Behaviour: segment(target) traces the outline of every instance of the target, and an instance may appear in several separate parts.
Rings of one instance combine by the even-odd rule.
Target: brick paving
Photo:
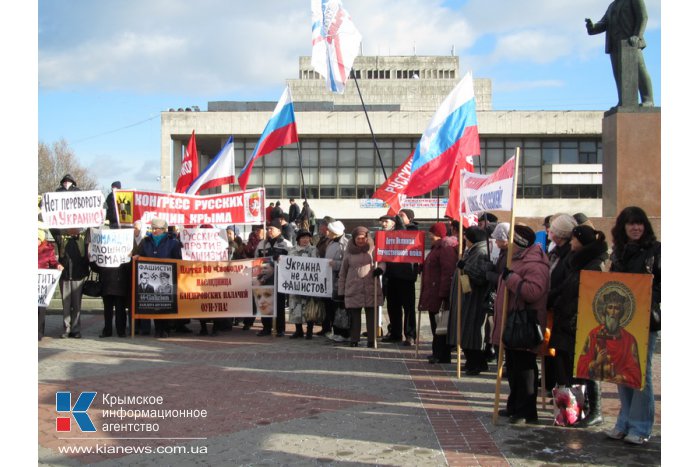
[[[330,344],[324,337],[311,340],[255,336],[259,323],[245,333],[239,326],[216,337],[176,334],[167,340],[150,337],[98,339],[103,321],[99,313],[84,314],[82,339],[60,339],[60,317],[54,312],[47,317],[47,337],[39,345],[39,465],[448,465],[453,466],[554,465],[661,465],[660,352],[655,357],[656,423],[652,440],[641,448],[607,440],[602,432],[613,425],[618,406],[615,385],[603,384],[605,424],[590,430],[553,427],[552,408],[540,412],[539,424],[532,426],[493,425],[491,418],[495,385],[495,368],[476,377],[455,378],[455,365],[431,365],[426,362],[430,342],[421,344],[420,358],[416,359],[414,350],[393,344],[381,344],[379,350]],[[161,409],[207,409],[207,418],[125,419],[121,423],[159,423],[159,432],[101,431],[103,423],[120,423],[118,418],[103,417],[102,410],[110,408],[101,399],[104,393],[125,396],[151,395],[164,397]],[[82,434],[74,424],[70,433],[55,432],[55,392],[61,390],[98,392],[97,397],[88,412],[99,432]],[[65,454],[58,451],[63,447],[91,447],[98,443],[122,449],[120,453]],[[191,450],[187,453],[128,454],[123,449],[138,447],[171,447],[177,445]],[[169,438],[206,438],[181,440],[165,439],[131,440],[114,438],[151,437]],[[424,337],[430,332],[425,319],[421,332]],[[155,408],[139,406],[119,406],[128,409]],[[207,454],[192,452],[205,446]],[[502,393],[507,395],[507,382],[502,383]],[[100,306],[87,301],[85,308]],[[189,326],[198,332],[199,322]]]

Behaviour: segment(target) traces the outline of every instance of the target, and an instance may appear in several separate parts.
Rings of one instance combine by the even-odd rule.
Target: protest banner
[[[260,287],[255,272],[261,268],[267,258],[260,258],[231,261],[189,261],[138,257],[134,262],[132,285],[134,291],[133,318],[140,319],[172,319],[191,318],[252,317],[261,314],[253,304],[254,290],[259,289],[274,296],[274,273],[271,277],[272,284]],[[274,313],[274,301],[269,313]]]
[[[424,260],[425,238],[425,232],[413,230],[394,230],[392,231],[378,231],[375,235],[375,258],[377,262],[418,263],[422,264]]]
[[[401,210],[406,199],[406,197],[403,193],[410,181],[411,175],[411,167],[413,159],[413,151],[407,159],[399,166],[381,186],[377,188],[372,196],[372,199],[383,200],[390,208],[388,215],[396,215]]]
[[[133,229],[112,229],[90,228],[89,258],[90,261],[101,267],[117,267],[122,264],[131,262],[131,254],[134,242],[134,233]]]
[[[103,206],[105,200],[102,192],[96,191],[80,191],[46,192],[42,197],[42,219],[46,228],[66,229],[71,228],[78,228],[97,227],[103,225],[105,220],[105,214]]]
[[[332,297],[333,285],[333,274],[329,259],[304,257],[286,256],[280,256],[278,264],[278,292],[288,294],[318,297]]]
[[[223,227],[231,224],[259,224],[264,223],[264,188],[245,191],[202,196],[134,190],[114,190],[120,225],[133,225],[133,221],[140,220],[147,225],[154,218],[162,218],[171,225],[187,225],[198,226],[204,224],[209,224]]]
[[[216,228],[186,228],[181,230],[180,235],[180,239],[182,246],[182,260],[205,261],[228,261],[228,241],[225,230]]]
[[[474,214],[486,211],[513,211],[513,194],[515,178],[515,156],[513,156],[495,172],[489,175],[479,175],[464,169],[460,173],[460,211],[462,215]]]
[[[38,269],[38,307],[48,307],[53,296],[61,275],[62,271],[55,269]]]
[[[653,276],[649,274],[611,273],[592,271],[581,271],[574,362],[575,377],[609,382],[624,385],[636,389],[643,389],[645,376],[651,304],[651,296]]]

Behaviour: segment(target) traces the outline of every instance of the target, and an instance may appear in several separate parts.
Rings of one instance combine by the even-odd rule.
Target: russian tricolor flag
[[[234,147],[233,136],[230,136],[224,146],[203,172],[196,178],[186,191],[187,194],[196,195],[199,191],[215,187],[226,184],[231,184],[235,182]]]
[[[436,188],[449,179],[453,174],[458,156],[476,155],[480,154],[480,148],[476,115],[476,101],[474,95],[472,76],[469,72],[450,93],[440,106],[425,130],[414,153],[410,182],[403,193],[407,196],[419,196]]]
[[[238,178],[238,183],[242,190],[246,189],[249,177],[255,160],[279,148],[292,143],[298,142],[298,137],[291,94],[289,87],[287,85],[270,119],[264,129],[254,150],[247,159]]]

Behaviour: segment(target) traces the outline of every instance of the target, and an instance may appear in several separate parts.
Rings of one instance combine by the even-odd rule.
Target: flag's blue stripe
[[[245,173],[249,166],[256,157],[260,146],[271,133],[278,129],[295,122],[293,106],[292,102],[290,102],[283,106],[280,112],[271,117],[263,131],[254,150],[246,161],[244,166],[241,171],[239,177],[244,173]]]
[[[467,127],[473,126],[477,126],[476,113],[476,102],[473,97],[449,115],[440,128],[436,136],[431,142],[429,149],[426,153],[420,153],[421,147],[420,142],[416,148],[412,165],[412,172],[414,172],[427,163],[438,157],[453,145],[462,137]]]

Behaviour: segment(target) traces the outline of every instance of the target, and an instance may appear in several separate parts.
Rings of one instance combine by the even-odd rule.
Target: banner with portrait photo
[[[182,260],[203,261],[228,261],[228,240],[224,229],[214,228],[185,228],[180,231],[180,241],[182,245]]]
[[[103,206],[105,199],[101,191],[95,190],[93,191],[73,191],[51,192],[44,193],[42,197],[42,219],[46,228],[62,229],[96,227],[103,225],[105,221],[105,213]]]
[[[278,277],[277,281],[278,287],[278,292],[288,294],[317,297],[332,297],[333,287],[333,271],[329,259],[294,256],[280,256],[277,268]]]
[[[170,225],[188,225],[199,226],[203,224],[208,224],[223,227],[232,224],[264,224],[264,188],[242,191],[201,196],[176,193],[165,193],[149,191],[131,190],[114,190],[115,201],[120,225],[132,225],[136,220],[140,220],[145,224],[149,224],[153,218],[162,218]]]
[[[653,276],[649,274],[607,273],[592,271],[581,271],[578,308],[578,314],[574,361],[574,377],[610,382],[628,386],[635,389],[643,389],[645,378],[651,302],[651,292]]]
[[[48,307],[57,287],[62,271],[55,269],[38,269],[38,307]]]
[[[148,319],[214,318],[233,317],[254,317],[262,313],[274,315],[275,286],[274,269],[270,258],[260,258],[230,261],[197,261],[171,260],[139,257],[134,263],[134,317]],[[256,307],[254,303],[257,289],[261,304]],[[272,305],[268,307],[266,301],[271,297]],[[268,278],[268,269],[272,271]]]
[[[382,230],[375,233],[375,258],[377,262],[417,263],[422,264],[424,260],[425,240],[425,232],[417,230],[398,230],[384,231]]]
[[[131,257],[134,241],[134,229],[114,229],[92,228],[90,230],[89,257],[90,262],[94,262],[97,266],[114,268],[126,263],[131,262]]]

